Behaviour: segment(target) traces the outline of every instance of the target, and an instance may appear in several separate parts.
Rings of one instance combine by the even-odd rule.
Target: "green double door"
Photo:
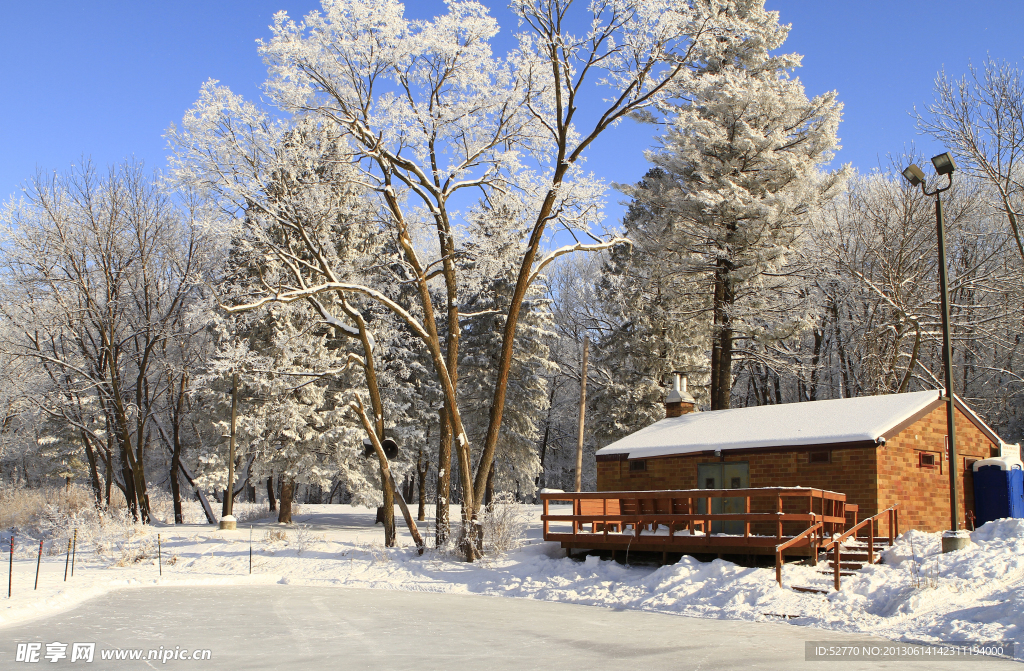
[[[743,489],[749,487],[749,462],[733,462],[731,463],[710,463],[698,465],[698,488],[703,489]],[[711,514],[745,513],[745,497],[725,497],[711,499]],[[744,531],[744,521],[717,521],[711,523],[711,532],[742,535]],[[699,499],[697,508],[699,513],[706,513],[706,499]]]

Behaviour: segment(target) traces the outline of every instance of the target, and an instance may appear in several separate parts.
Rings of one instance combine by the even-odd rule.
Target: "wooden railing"
[[[899,535],[898,526],[898,502],[892,506],[872,517],[865,519],[854,525],[839,536],[829,541],[822,546],[825,551],[832,550],[834,563],[834,588],[840,591],[842,543],[852,536],[856,541],[858,531],[866,526],[869,526],[868,543],[868,563],[874,563],[874,545],[877,523],[883,515],[888,515],[888,537],[889,547],[893,545],[895,538]]]
[[[611,530],[623,535],[626,526],[632,526],[634,539],[640,539],[643,529],[665,526],[668,530],[668,536],[643,536],[647,544],[679,545],[681,541],[689,546],[700,544],[707,546],[762,546],[770,553],[772,546],[787,542],[787,548],[820,544],[825,537],[846,529],[848,511],[855,513],[855,508],[847,505],[845,494],[812,488],[750,488],[726,490],[679,490],[561,493],[541,493],[544,539],[580,544],[599,536],[608,542]],[[712,513],[714,499],[742,499],[743,512]],[[743,534],[711,534],[714,522],[742,522]],[[554,501],[570,501],[574,509],[571,515],[550,515],[549,502]],[[555,533],[550,530],[551,522],[570,522],[572,533]],[[799,527],[791,539],[784,534],[786,524]],[[770,534],[754,535],[751,526],[770,530]],[[703,501],[704,512],[698,512],[697,501]],[[685,529],[687,533],[681,537],[676,533]],[[785,511],[787,500],[791,511]],[[752,513],[752,508],[765,511]],[[703,535],[694,537],[698,529]]]
[[[792,546],[797,545],[799,541],[805,537],[809,539],[816,535],[820,535],[822,524],[817,522],[799,535],[783,543],[776,546],[776,578],[779,585],[782,586],[782,568],[784,561],[784,551]],[[814,551],[816,560],[817,549],[815,547]]]

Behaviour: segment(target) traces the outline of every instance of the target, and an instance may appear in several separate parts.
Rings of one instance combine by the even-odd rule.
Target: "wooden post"
[[[704,520],[705,524],[705,542],[710,546],[711,532],[711,524],[712,504],[712,497],[708,496],[706,499],[706,514],[709,516]]]
[[[750,513],[750,497],[749,495],[745,497],[745,512],[748,516]],[[745,532],[744,534],[745,538],[749,538],[750,534],[750,523],[749,518],[745,522]]]
[[[40,540],[39,545],[39,550],[37,560],[37,569],[35,579],[35,583],[34,590],[37,590],[38,586],[38,582],[40,569],[41,557],[43,546],[43,542],[44,541]]]
[[[580,400],[576,462],[575,491],[581,493],[583,454],[584,434],[586,403],[586,390],[589,337],[585,335],[583,346],[581,373],[581,381]]]
[[[780,587],[782,586],[782,551],[777,549],[776,554],[776,580]]]
[[[870,564],[874,564],[874,533],[873,528],[874,524],[873,521],[869,523],[869,533],[870,531],[868,542],[868,559]]]
[[[781,540],[783,533],[783,525],[781,517],[783,509],[783,499],[781,494],[777,494],[777,512],[778,516],[777,523],[777,538]]]
[[[888,536],[889,546],[892,547],[894,543],[894,511],[891,507],[888,512]]]
[[[841,554],[841,547],[839,543],[834,543],[834,587],[838,592],[840,589]]]
[[[549,532],[549,522],[547,519],[549,512],[549,498],[542,498],[543,510],[543,535],[546,541]]]

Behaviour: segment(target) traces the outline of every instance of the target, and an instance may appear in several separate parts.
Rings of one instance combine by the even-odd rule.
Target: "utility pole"
[[[587,371],[588,358],[589,336],[585,336],[583,344],[581,375],[580,407],[579,412],[578,439],[576,461],[575,492],[582,492],[582,470],[586,401]]]

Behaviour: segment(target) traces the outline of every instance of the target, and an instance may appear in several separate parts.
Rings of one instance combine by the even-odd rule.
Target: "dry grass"
[[[270,529],[265,533],[263,540],[264,543],[287,542],[288,538],[287,534],[284,530],[276,529]]]
[[[523,505],[518,502],[511,493],[500,493],[495,495],[493,502],[483,510],[481,524],[484,546],[489,552],[499,556],[505,553],[518,548],[522,545],[528,525],[528,517]]]
[[[0,491],[0,529],[22,529],[37,528],[47,520],[59,516],[79,516],[93,509],[95,501],[91,488],[73,483],[69,489],[64,486],[35,489],[3,487]],[[123,496],[121,502],[123,507]]]

